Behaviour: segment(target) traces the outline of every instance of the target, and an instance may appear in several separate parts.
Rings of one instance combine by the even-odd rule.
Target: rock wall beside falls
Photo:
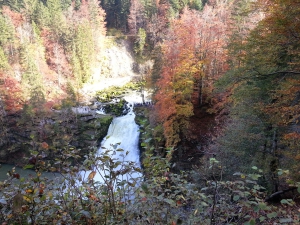
[[[31,120],[23,121],[21,116],[15,115],[11,115],[7,117],[8,128],[6,132],[6,136],[2,138],[0,145],[0,163],[13,164],[19,166],[23,166],[27,164],[32,151],[36,152],[47,161],[53,161],[56,155],[61,153],[67,147],[72,147],[80,150],[80,157],[86,154],[90,151],[94,151],[99,145],[101,141],[105,136],[113,117],[108,115],[82,114],[76,114],[69,111],[67,112],[48,112],[46,117],[40,118],[32,118]],[[45,142],[49,148],[44,148]]]
[[[108,45],[102,54],[97,56],[97,61],[92,68],[92,77],[91,82],[85,84],[81,90],[81,94],[86,97],[95,96],[96,92],[107,88],[111,86],[122,86],[127,83],[133,81],[140,81],[143,77],[153,66],[153,62],[149,60],[141,64],[136,62],[133,56],[131,42],[127,40],[121,40],[115,41],[111,40],[112,44]]]

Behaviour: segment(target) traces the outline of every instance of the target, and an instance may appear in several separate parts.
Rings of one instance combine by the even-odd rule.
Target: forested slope
[[[190,8],[182,8],[178,16],[168,14],[168,25],[159,48],[161,55],[152,74],[152,81],[156,90],[154,95],[156,119],[164,135],[165,145],[169,150],[169,154],[175,154],[178,161],[188,155],[191,160],[198,159],[192,154],[199,155],[214,156],[222,162],[224,175],[230,176],[237,171],[250,171],[252,166],[256,166],[264,171],[263,181],[270,192],[274,192],[298,181],[299,171],[298,165],[299,129],[299,98],[298,94],[299,54],[299,3],[292,1],[258,1],[254,3],[247,1],[210,1],[200,10],[194,10]],[[210,121],[212,127],[206,126],[205,120]]]
[[[2,91],[6,97],[2,100],[6,103],[7,110],[18,110],[25,103],[37,101],[41,104],[46,100],[55,100],[67,96],[66,94],[68,87],[77,91],[85,83],[89,82],[94,78],[92,72],[92,67],[95,63],[99,64],[101,59],[97,58],[103,49],[103,36],[105,36],[105,13],[99,6],[97,1],[84,1],[76,4],[69,1],[36,1],[9,1],[2,6],[1,15],[1,69]],[[20,90],[11,91],[7,91],[9,87]]]
[[[110,39],[127,41],[136,61],[134,68],[140,76],[136,78],[141,91],[149,87],[153,92],[153,106],[142,108],[139,112],[143,119],[139,120],[144,178],[143,182],[132,180],[120,181],[116,174],[129,174],[139,169],[126,164],[122,170],[114,171],[123,162],[111,160],[106,153],[110,151],[121,151],[116,144],[102,156],[86,155],[83,164],[73,165],[78,152],[69,146],[58,153],[59,160],[62,166],[62,173],[66,180],[69,195],[53,195],[52,189],[64,193],[63,189],[40,179],[40,172],[56,167],[45,165],[42,158],[28,167],[36,169],[37,175],[30,180],[21,180],[18,188],[13,184],[20,176],[11,171],[7,183],[0,183],[4,193],[0,198],[2,220],[8,222],[38,224],[37,221],[72,224],[108,224],[116,222],[126,224],[278,224],[299,224],[299,150],[300,53],[300,6],[297,0],[231,0],[212,0],[208,1],[192,0],[102,0],[63,0],[13,0],[1,2],[0,29],[0,102],[1,144],[7,144],[8,119],[11,114],[18,115],[19,119],[15,126],[21,125],[38,117],[45,117],[48,108],[67,108],[79,103],[83,88],[110,75],[105,63],[105,49]],[[96,170],[110,164],[106,183],[101,185],[93,181]],[[79,186],[74,175],[80,170],[96,169],[90,173],[86,182]],[[37,147],[45,151],[56,147],[42,140]],[[136,200],[134,204],[126,197],[134,190]],[[145,68],[137,66],[147,61],[154,66]]]
[[[65,109],[76,105],[84,100],[84,87],[99,81],[101,77],[106,77],[107,66],[102,54],[105,48],[104,37],[106,33],[105,22],[105,13],[96,1],[85,1],[76,3],[71,1],[6,1],[1,3],[0,24],[1,28],[0,41],[0,81],[1,129],[0,133],[1,141],[1,162],[23,165],[26,160],[24,156],[28,156],[29,151],[37,150],[30,141],[42,143],[47,142],[51,145],[55,145],[54,136],[61,132],[65,133],[65,142],[70,142],[67,137],[72,132],[66,131],[72,126],[73,117],[53,115],[53,109]],[[53,121],[70,126],[65,131],[54,131]],[[97,69],[101,66],[102,70]]]

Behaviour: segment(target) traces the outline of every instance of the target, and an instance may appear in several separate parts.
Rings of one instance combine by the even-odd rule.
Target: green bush
[[[88,154],[82,164],[72,165],[70,159],[78,158],[78,151],[71,148],[56,159],[55,166],[45,164],[42,158],[37,152],[33,153],[30,163],[26,168],[34,169],[36,175],[26,178],[22,177],[13,170],[9,172],[8,179],[1,183],[0,204],[0,220],[7,224],[142,224],[214,224],[218,225],[225,224],[273,224],[277,223],[296,224],[300,218],[290,210],[295,204],[291,199],[281,200],[281,206],[276,207],[265,203],[263,189],[258,183],[261,171],[253,166],[253,174],[247,174],[236,173],[237,178],[233,181],[223,181],[220,175],[219,163],[215,158],[211,158],[207,168],[210,173],[210,179],[206,179],[204,187],[191,180],[191,175],[187,173],[176,174],[169,171],[170,165],[166,159],[160,158],[161,166],[158,171],[153,171],[153,176],[145,180],[136,174],[141,174],[141,170],[133,162],[129,162],[124,159],[128,153],[116,145],[111,145],[111,149],[104,149],[100,155]],[[49,179],[41,175],[45,170],[56,172],[56,178]],[[118,152],[123,152],[123,158],[117,159],[113,156]],[[153,166],[157,161],[156,157],[151,157],[153,164],[148,166]],[[100,182],[95,180],[96,175],[104,181]],[[82,171],[86,171],[86,177]],[[157,170],[157,166],[152,169]]]

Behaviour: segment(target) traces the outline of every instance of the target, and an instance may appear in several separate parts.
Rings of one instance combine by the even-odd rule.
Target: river
[[[0,182],[5,180],[9,178],[9,174],[8,176],[9,171],[15,170],[13,171],[15,172],[13,173],[21,175],[19,176],[22,177],[26,178],[31,176],[34,177],[36,176],[36,172],[33,170],[28,169],[24,170],[23,168],[17,167],[13,165],[7,164],[1,164],[0,173]],[[59,174],[58,173],[48,172],[43,172],[42,175],[43,178],[44,176],[48,178],[53,179],[59,176]]]

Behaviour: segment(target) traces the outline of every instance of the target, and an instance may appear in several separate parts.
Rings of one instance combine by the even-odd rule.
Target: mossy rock
[[[140,84],[135,82],[130,82],[125,85],[120,87],[121,86],[112,86],[108,88],[97,92],[96,95],[97,100],[101,102],[109,102],[116,98],[123,96],[126,93],[130,91],[137,91],[141,89]]]
[[[104,108],[106,113],[116,115],[114,116],[119,116],[123,115],[124,110],[127,103],[124,99],[121,99],[119,102],[105,105]]]
[[[104,115],[106,116],[102,116],[98,118],[97,119],[95,123],[95,125],[97,128],[97,133],[98,133],[97,137],[100,141],[101,140],[107,135],[108,129],[113,119],[113,117],[108,115]]]
[[[97,145],[99,144],[102,139],[106,136],[108,129],[113,118],[112,116],[108,115],[102,115],[104,116],[97,117],[87,123],[82,123],[79,127],[79,133],[76,139],[79,144],[80,142],[80,147],[85,147],[91,143],[91,141],[97,143]]]

